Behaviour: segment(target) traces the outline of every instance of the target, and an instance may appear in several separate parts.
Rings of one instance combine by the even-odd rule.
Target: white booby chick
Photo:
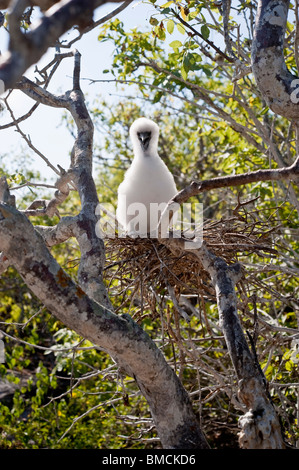
[[[176,184],[172,175],[164,162],[158,154],[158,146],[159,128],[157,124],[149,119],[143,117],[136,120],[132,125],[130,129],[130,137],[133,145],[134,157],[130,167],[125,174],[124,179],[118,189],[118,205],[116,215],[118,221],[127,233],[145,237],[149,233],[153,234],[157,226],[162,212],[170,200],[177,192]]]

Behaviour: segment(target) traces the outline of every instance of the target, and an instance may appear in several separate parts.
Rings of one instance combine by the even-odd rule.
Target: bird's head
[[[130,135],[134,150],[135,154],[142,154],[145,156],[153,156],[157,154],[157,150],[159,133],[159,128],[157,124],[151,120],[143,117],[134,121],[130,129]]]

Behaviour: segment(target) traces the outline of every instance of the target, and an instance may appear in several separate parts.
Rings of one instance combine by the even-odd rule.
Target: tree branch
[[[132,0],[125,0],[123,4],[118,7],[108,14],[98,20],[93,22],[92,24],[88,26],[75,38],[66,44],[60,44],[61,49],[62,48],[69,48],[76,42],[82,38],[82,36],[95,28],[108,21],[120,13],[126,8],[134,1]]]
[[[289,167],[265,170],[258,170],[254,172],[250,172],[237,175],[224,176],[204,181],[196,182],[195,181],[178,193],[170,202],[181,204],[187,201],[191,197],[206,191],[219,188],[241,186],[254,182],[271,181],[284,181],[282,180],[292,181],[298,184],[299,174],[299,156],[294,163]]]
[[[166,448],[207,448],[208,446],[195,417],[187,394],[176,375],[168,365],[162,353],[143,330],[128,315],[118,316],[113,313],[109,300],[97,303],[85,294],[61,268],[46,248],[43,240],[25,216],[12,207],[5,204],[0,204],[0,249],[4,251],[31,290],[52,313],[67,326],[103,349],[113,357],[136,381],[149,404],[162,444]]]
[[[128,315],[117,316],[114,312],[102,278],[102,272],[105,260],[104,242],[96,234],[98,196],[92,174],[93,124],[86,107],[79,81],[80,65],[80,55],[75,53],[73,89],[63,95],[62,101],[33,83],[26,80],[21,81],[27,94],[52,106],[64,104],[71,114],[77,127],[77,136],[72,150],[70,171],[66,175],[70,175],[78,190],[81,202],[81,212],[75,217],[62,219],[56,228],[33,227],[26,216],[7,204],[0,205],[0,248],[13,266],[17,269],[30,289],[51,312],[67,326],[100,347],[113,357],[118,364],[135,379],[142,393],[147,400],[163,446],[167,448],[207,448],[208,445],[202,433],[187,393],[160,351],[149,337]],[[76,237],[80,247],[81,255],[77,286],[62,269],[47,249],[45,241],[50,245],[59,239],[68,238],[71,234]]]
[[[33,5],[39,6],[42,10],[46,10],[48,9],[56,3],[58,3],[59,0],[30,0],[30,4]],[[10,4],[12,3],[11,0],[0,0],[0,9],[5,9],[9,8]]]
[[[285,448],[279,421],[274,408],[268,396],[264,381],[257,363],[249,348],[239,320],[237,308],[237,299],[235,291],[235,285],[243,277],[243,270],[239,263],[228,266],[224,260],[216,256],[203,244],[192,251],[193,255],[199,259],[205,269],[209,273],[216,292],[220,326],[225,338],[232,363],[239,381],[239,397],[249,411],[239,419],[242,430],[240,434],[240,442],[242,447],[251,449],[260,448],[274,449]],[[186,250],[184,239],[169,238],[159,240],[176,255],[180,255]]]
[[[248,142],[250,144],[263,153],[265,148],[255,140],[250,134],[250,130],[246,127],[236,121],[232,116],[232,115],[223,110],[223,108],[217,105],[208,95],[209,91],[198,85],[189,81],[185,80],[181,77],[164,68],[160,67],[155,61],[151,60],[147,62],[142,62],[138,63],[138,66],[143,66],[151,68],[160,74],[164,74],[165,76],[170,77],[175,81],[178,81],[183,84],[192,91],[196,99],[204,101],[210,108],[211,112],[216,111],[217,115],[218,116],[229,124],[234,130],[242,135]],[[253,129],[252,133],[254,134],[257,132]],[[213,90],[211,93],[215,93]]]
[[[26,216],[46,215],[52,218],[56,213],[59,217],[58,206],[62,204],[69,195],[69,184],[71,180],[71,173],[65,173],[56,181],[55,186],[58,188],[53,197],[50,201],[40,200],[36,200],[28,206],[24,212]],[[42,209],[39,208],[42,207]]]
[[[24,73],[32,64],[37,63],[50,46],[54,46],[59,37],[69,30],[73,25],[79,25],[79,30],[83,30],[93,22],[93,13],[96,8],[106,3],[106,0],[86,0],[83,2],[79,0],[71,0],[56,2],[54,6],[48,10],[38,22],[24,35],[20,29],[20,16],[29,2],[23,0],[15,2],[9,16],[9,24],[10,28],[14,33],[14,39],[11,40],[8,51],[0,57],[0,78],[3,82],[6,90],[14,87]]]
[[[58,175],[60,175],[60,173],[51,163],[46,156],[45,156],[32,144],[31,140],[21,129],[19,125],[18,120],[16,120],[13,112],[8,103],[8,97],[6,97],[4,101],[8,111],[9,112],[12,119],[13,124],[14,124],[17,130],[26,142],[29,148],[31,148],[47,165],[50,168]]]
[[[171,10],[174,15],[179,21],[181,23],[187,28],[191,31],[192,31],[195,36],[198,36],[203,40],[213,49],[224,59],[229,62],[234,62],[234,59],[229,56],[222,51],[215,45],[213,41],[211,41],[207,38],[203,38],[205,37],[198,31],[194,28],[186,21],[173,9]]]
[[[298,95],[299,79],[288,70],[284,58],[284,42],[289,4],[289,0],[259,0],[252,46],[252,70],[258,87],[269,108],[274,112],[291,120],[299,118]]]

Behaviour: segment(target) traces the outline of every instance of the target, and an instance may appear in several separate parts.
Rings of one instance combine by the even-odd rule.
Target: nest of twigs
[[[116,295],[121,300],[119,311],[125,306],[136,306],[135,318],[143,315],[146,310],[152,315],[157,316],[156,305],[157,298],[170,296],[172,301],[179,307],[180,298],[184,296],[188,298],[197,297],[198,300],[215,302],[215,292],[208,272],[202,266],[199,259],[189,249],[180,256],[176,256],[165,246],[156,239],[148,238],[117,237],[113,238],[106,238],[106,259],[105,276],[111,296]],[[240,217],[233,217],[223,220],[205,223],[203,229],[203,239],[208,249],[223,259],[229,264],[242,261],[242,258],[254,254],[263,257],[275,256],[277,252],[273,246],[272,230],[269,230],[269,225],[255,222],[248,223]]]

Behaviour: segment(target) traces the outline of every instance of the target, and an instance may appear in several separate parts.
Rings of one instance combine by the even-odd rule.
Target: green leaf
[[[159,102],[163,95],[163,94],[162,92],[158,92],[158,94],[157,92],[154,98],[153,101],[154,104]]]
[[[192,54],[188,53],[184,55],[183,62],[183,67],[187,74],[192,67],[192,64],[194,61],[192,57]]]
[[[159,23],[159,21],[155,18],[152,16],[149,21],[149,23],[153,26],[157,26]]]
[[[154,31],[156,35],[160,40],[164,41],[166,38],[165,30],[163,22],[162,21],[159,25],[154,28]]]
[[[198,14],[198,13],[195,9],[195,11],[189,13],[189,18],[192,19],[196,18]]]
[[[202,59],[201,55],[195,52],[196,53],[192,53],[192,55],[195,61],[197,62],[201,62],[202,60]]]
[[[183,79],[186,80],[187,78],[188,72],[185,70],[184,65],[181,69],[181,74]]]
[[[201,33],[204,39],[208,39],[209,35],[210,35],[210,31],[208,27],[206,26],[208,25],[203,24],[205,25],[202,25],[201,29]]]
[[[269,111],[269,107],[266,106],[260,113],[260,115],[264,115]]]
[[[169,34],[172,34],[174,30],[174,21],[170,19],[169,21],[168,19],[167,26],[167,30]]]
[[[212,74],[209,68],[208,68],[204,66],[205,67],[202,67],[203,72],[205,73],[207,77],[211,77],[212,75]]]
[[[178,40],[174,40],[176,41],[172,41],[169,45],[170,47],[174,49],[178,49],[178,48],[182,47],[182,43]]]
[[[185,34],[185,29],[183,25],[179,23],[178,22],[177,27],[178,31],[182,34]]]

